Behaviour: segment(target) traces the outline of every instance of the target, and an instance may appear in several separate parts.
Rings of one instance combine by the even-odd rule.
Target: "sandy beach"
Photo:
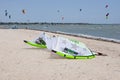
[[[106,54],[108,55],[106,56],[96,56],[96,58],[92,59],[85,60],[81,60],[69,59],[63,58],[53,53],[47,49],[42,49],[33,47],[28,45],[23,42],[23,40],[31,40],[37,37],[42,31],[38,31],[21,29],[0,29],[0,80],[120,80],[120,44],[111,42],[102,41],[77,37],[65,35],[46,32],[46,34],[52,35],[56,35],[63,36],[67,38],[71,38],[82,42],[86,44],[92,51],[100,52]]]

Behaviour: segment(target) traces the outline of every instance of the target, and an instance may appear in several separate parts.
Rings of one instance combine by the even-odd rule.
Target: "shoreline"
[[[11,25],[22,24],[27,25],[36,24],[40,24],[45,25],[43,24],[54,25],[99,25],[97,24],[106,25],[110,25],[112,24],[99,23],[65,23],[59,22],[61,23],[53,22],[0,22],[0,25]],[[111,23],[114,25],[119,25],[120,23]]]
[[[84,38],[89,39],[98,40],[103,41],[116,43],[120,44],[120,40],[108,38],[100,37],[93,36],[81,34],[80,35],[68,33],[57,31],[53,31],[41,30],[31,29],[27,29],[25,30],[29,30],[42,31],[51,33],[55,33],[65,35],[71,36]],[[0,29],[7,29],[9,28],[0,27]]]
[[[8,25],[4,26],[6,25],[0,25],[0,29],[26,29],[30,30],[43,31],[48,32],[61,34],[66,35],[72,36],[85,38],[89,39],[93,39],[98,40],[111,42],[120,44],[120,40],[119,39],[115,39],[103,37],[92,36],[90,35],[78,34],[80,35],[76,34],[69,33],[58,31],[53,31],[43,30],[31,29],[26,27],[20,28],[15,26],[11,26],[11,27]],[[11,25],[13,25],[12,23]],[[43,23],[43,25],[44,25],[44,24]]]
[[[54,31],[40,30],[35,30],[36,31],[42,31],[51,33],[55,33],[65,35],[71,36],[84,38],[89,39],[98,40],[103,41],[116,43],[120,44],[120,40],[107,38],[101,37],[92,36],[81,34],[80,35],[68,33],[58,31]],[[30,30],[34,30],[34,29],[28,29]]]

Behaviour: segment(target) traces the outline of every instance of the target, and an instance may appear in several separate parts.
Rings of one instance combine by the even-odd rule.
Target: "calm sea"
[[[120,24],[87,24],[81,25],[83,24],[77,25],[79,24],[74,25],[70,24],[72,25],[56,24],[57,25],[53,24],[55,25],[47,24],[33,24],[25,25],[21,25],[15,24],[17,25],[13,24],[15,25],[10,25],[6,27],[11,28],[15,28],[13,27],[20,29],[18,28],[22,29],[20,28],[25,28],[37,30],[43,30],[55,32],[60,32],[69,34],[80,35],[95,37],[109,39],[117,40],[120,41]]]

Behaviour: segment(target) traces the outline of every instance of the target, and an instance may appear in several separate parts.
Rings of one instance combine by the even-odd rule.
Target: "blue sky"
[[[120,0],[0,0],[0,22],[57,22],[74,23],[120,23],[120,9],[119,11],[120,4]],[[9,16],[10,15],[11,15],[11,19],[8,18],[8,16],[5,16],[5,10],[7,10]],[[108,19],[106,19],[106,13],[109,13],[109,15]],[[23,8],[26,12],[24,15],[22,12]],[[108,8],[105,8],[106,5],[108,5]],[[82,11],[79,10],[82,9]],[[64,19],[61,18],[64,17]]]

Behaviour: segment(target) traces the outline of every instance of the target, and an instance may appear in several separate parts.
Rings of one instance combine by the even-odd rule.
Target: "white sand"
[[[27,30],[13,29],[0,29],[0,80],[120,80],[120,44],[109,42],[100,41],[96,40],[88,39],[77,37],[61,35],[59,36],[63,36],[69,38],[75,39],[79,41],[84,42],[91,50],[101,52],[108,55],[109,56],[96,56],[96,58],[92,59],[85,60],[81,60],[69,59],[63,58],[57,55],[46,49],[41,49],[30,46],[24,43],[23,40],[29,40],[33,39],[39,35],[40,31]],[[51,35],[54,33],[46,33]],[[60,34],[56,34],[54,35],[58,35]]]

